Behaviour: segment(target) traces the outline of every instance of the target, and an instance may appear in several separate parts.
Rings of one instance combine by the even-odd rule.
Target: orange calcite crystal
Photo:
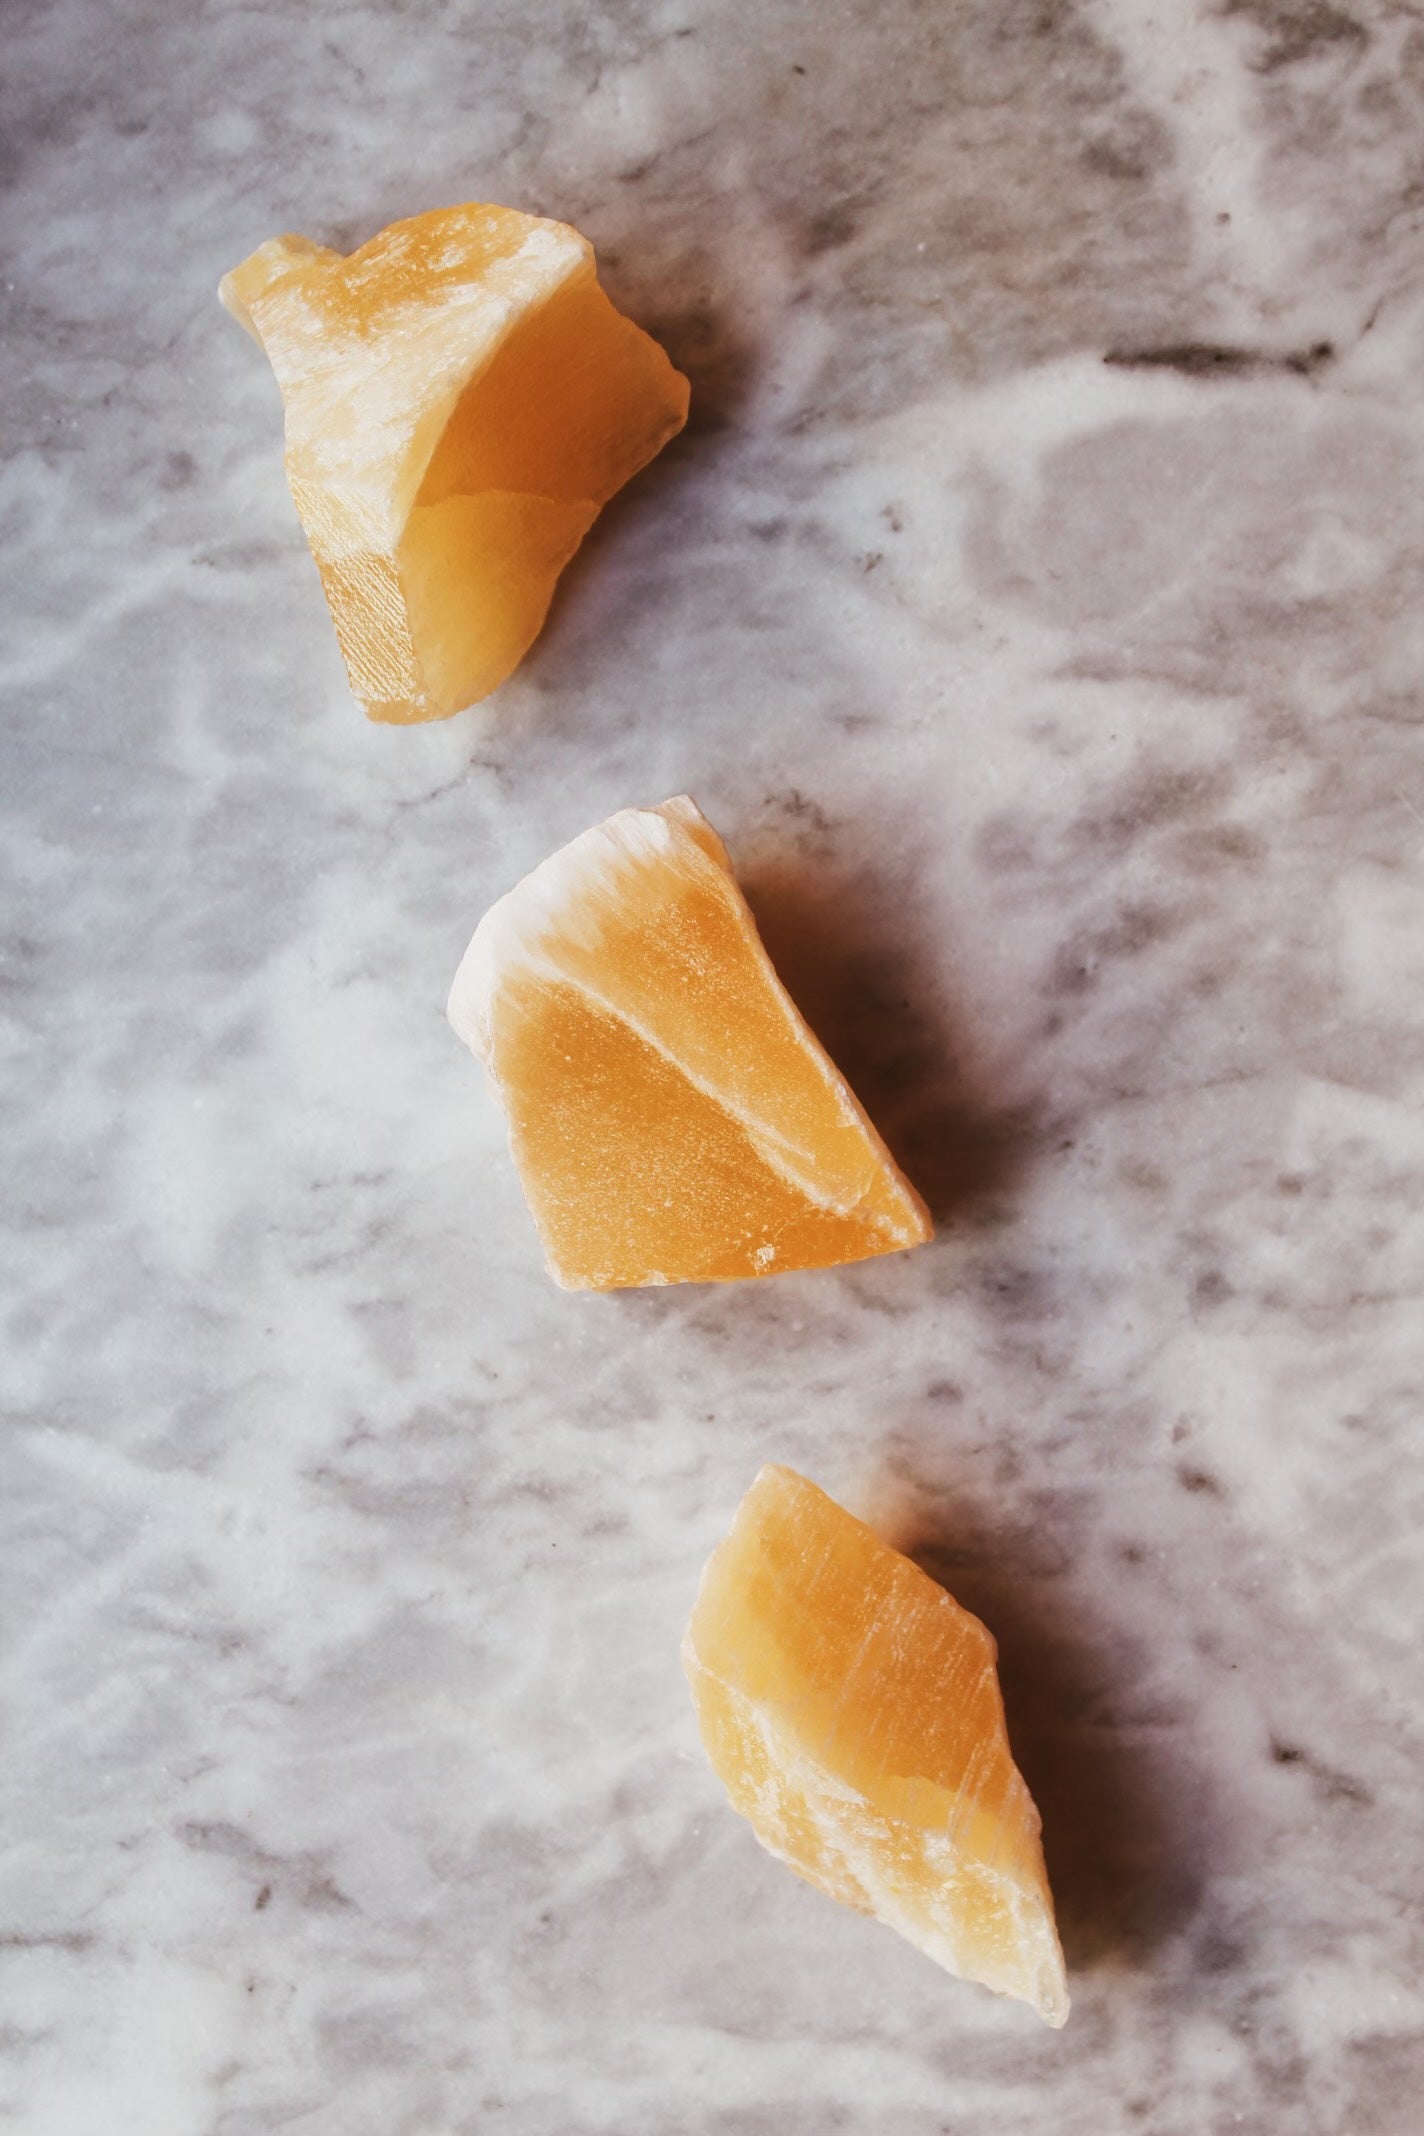
[[[285,400],[287,477],[323,582],[353,691],[374,719],[403,722],[443,717],[488,694],[512,671],[540,631],[557,578],[606,501],[685,423],[689,387],[654,341],[615,310],[597,282],[591,245],[568,225],[473,203],[396,223],[348,257],[292,235],[271,239],[222,280],[221,298],[267,351]]]
[[[705,1572],[683,1648],[705,1748],[736,1809],[749,1819],[763,1845],[830,1896],[882,1920],[951,1972],[1032,2004],[1050,2025],[1061,2026],[1069,2006],[1035,1806],[1009,1752],[991,1634],[929,1577],[802,1477],[783,1467],[762,1469]]]
[[[689,1281],[724,1281],[849,1262],[915,1245],[932,1235],[927,1212],[777,979],[718,836],[691,801],[681,796],[658,808],[623,810],[555,854],[491,909],[478,928],[456,976],[448,1007],[452,1025],[488,1066],[506,1112],[512,1149],[553,1276],[565,1287],[598,1289]]]

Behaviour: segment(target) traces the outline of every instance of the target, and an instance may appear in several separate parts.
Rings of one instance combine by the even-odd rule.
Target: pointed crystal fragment
[[[926,1210],[780,984],[716,833],[690,800],[682,796],[655,809],[625,809],[550,857],[483,918],[458,971],[448,1004],[452,1025],[486,1063],[506,1111],[513,1153],[554,1277],[566,1287],[598,1289],[689,1281],[725,1281],[854,1261],[922,1243],[932,1233]]]
[[[759,1474],[706,1568],[682,1649],[705,1748],[732,1801],[766,1848],[827,1894],[890,1925],[948,1971],[1030,2003],[1051,2026],[1063,2025],[1069,2005],[1035,1806],[1010,1754],[990,1632],[931,1579],[808,1481],[785,1467],[765,1467]]]

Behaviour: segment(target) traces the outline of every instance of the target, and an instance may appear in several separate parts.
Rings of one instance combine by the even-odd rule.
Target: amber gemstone
[[[690,800],[681,796],[658,808],[623,810],[556,853],[492,908],[479,925],[450,992],[450,1021],[488,1066],[507,1115],[512,1151],[555,1279],[570,1289],[731,1280],[854,1261],[922,1243],[932,1232],[925,1208],[777,979],[719,837]]]
[[[511,673],[540,631],[557,579],[604,503],[684,425],[689,387],[655,342],[615,310],[597,282],[592,246],[570,227],[495,206],[468,204],[394,224],[348,257],[293,235],[271,239],[222,280],[221,299],[267,351],[285,400],[287,477],[321,576],[353,691],[374,719],[405,722],[444,717],[490,692]]]
[[[766,1848],[830,1896],[883,1921],[951,1972],[1032,2004],[1050,2025],[1061,2026],[1069,2006],[1035,1806],[1009,1752],[993,1640],[987,1629],[923,1572],[809,1482],[785,1467],[762,1469],[706,1569],[682,1649],[706,1750],[731,1799]]]

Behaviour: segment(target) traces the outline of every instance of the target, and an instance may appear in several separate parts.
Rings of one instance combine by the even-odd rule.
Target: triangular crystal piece
[[[717,833],[687,797],[654,808],[623,810],[552,856],[491,909],[479,926],[451,989],[450,1021],[488,1066],[507,1115],[511,1145],[552,1273],[564,1287],[598,1289],[689,1281],[725,1281],[850,1262],[916,1245],[932,1235],[927,1211],[777,979]]]

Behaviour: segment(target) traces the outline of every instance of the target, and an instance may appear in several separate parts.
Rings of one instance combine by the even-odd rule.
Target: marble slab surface
[[[1424,2123],[1420,1428],[1424,1379],[1424,16],[1416,0],[412,0],[5,0],[0,508],[5,1229],[0,1870],[0,2128],[29,2136],[1150,2136],[1414,2136]],[[213,297],[219,274],[276,230],[351,245],[399,215],[474,197],[570,218],[596,241],[609,288],[693,377],[693,426],[599,523],[526,667],[482,710],[421,731],[372,728],[352,704],[281,472],[276,388]],[[726,836],[786,978],[941,1218],[935,1245],[898,1261],[744,1288],[569,1297],[548,1284],[488,1094],[442,1018],[447,981],[480,911],[545,852],[619,805],[690,789]],[[1059,2036],[805,1888],[760,1853],[700,1759],[677,1646],[702,1561],[763,1458],[795,1464],[915,1551],[999,1637],[1011,1735],[1043,1811],[1075,2005]]]

